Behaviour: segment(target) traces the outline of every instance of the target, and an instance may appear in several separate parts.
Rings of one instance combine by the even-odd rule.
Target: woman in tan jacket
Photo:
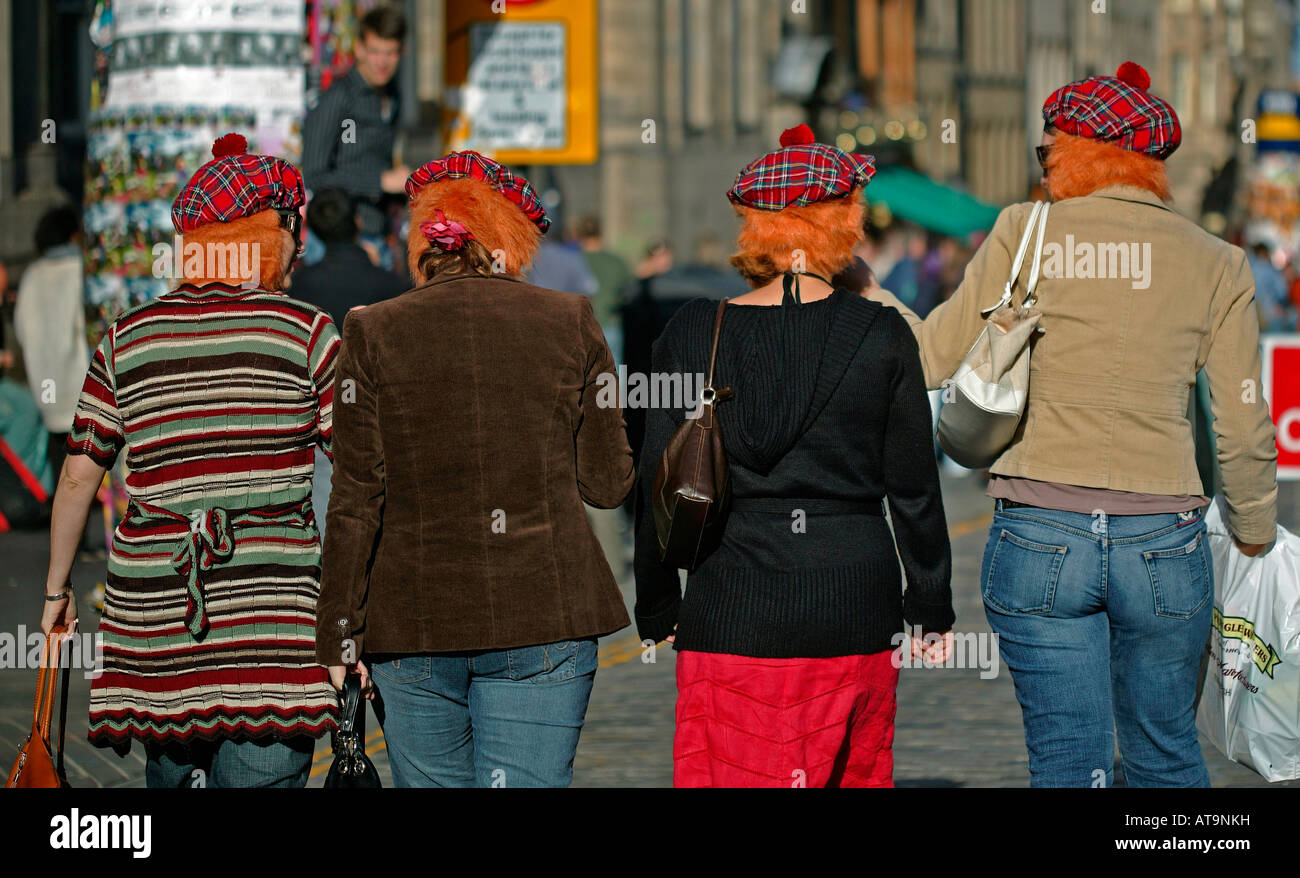
[[[1187,404],[1199,370],[1206,370],[1229,525],[1243,551],[1255,555],[1274,539],[1276,498],[1274,429],[1259,393],[1260,362],[1253,282],[1244,253],[1169,210],[1164,160],[1179,145],[1181,128],[1171,106],[1148,92],[1149,78],[1140,66],[1126,62],[1113,77],[1094,77],[1058,89],[1044,105],[1045,131],[1038,152],[1051,205],[1043,251],[1043,278],[1036,291],[1044,331],[1034,343],[1026,414],[1013,441],[990,468],[996,511],[983,561],[981,584],[987,614],[1022,705],[1033,786],[1110,786],[1116,731],[1128,786],[1208,786],[1194,720],[1198,667],[1211,622],[1213,579],[1201,509],[1207,504],[1198,474]],[[953,296],[922,322],[878,287],[871,295],[903,309],[918,337],[927,383],[934,390],[953,374],[984,325],[980,310],[998,301],[1032,206],[1022,203],[1005,208]]]
[[[340,686],[348,665],[373,673],[394,781],[399,786],[565,786],[571,781],[573,760],[597,665],[596,638],[629,624],[624,602],[585,514],[583,502],[607,509],[622,504],[635,478],[621,410],[597,396],[615,366],[587,297],[533,287],[520,279],[550,221],[526,181],[478,153],[460,151],[416,169],[406,184],[411,200],[410,268],[420,285],[400,296],[356,311],[347,319],[338,365],[334,468],[317,624],[317,656]]]

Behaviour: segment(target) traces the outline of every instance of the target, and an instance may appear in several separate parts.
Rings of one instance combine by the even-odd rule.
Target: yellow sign
[[[447,41],[446,64],[447,108],[444,117],[444,140],[448,150],[474,149],[505,164],[579,164],[596,162],[598,155],[597,0],[457,0],[445,4]]]

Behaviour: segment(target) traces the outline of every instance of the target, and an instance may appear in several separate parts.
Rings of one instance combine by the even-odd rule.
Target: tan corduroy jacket
[[[1189,393],[1202,366],[1207,374],[1223,485],[1232,533],[1245,543],[1268,543],[1274,539],[1277,491],[1275,433],[1260,387],[1261,363],[1253,278],[1242,250],[1211,235],[1167,208],[1156,195],[1133,186],[1117,185],[1051,205],[1044,242],[1043,275],[1037,290],[1044,331],[1034,343],[1027,411],[1013,442],[990,469],[995,474],[1075,485],[1154,494],[1201,494],[1188,409]],[[985,324],[979,312],[999,301],[1032,204],[1008,206],[969,265],[955,294],[922,321],[884,290],[871,296],[901,309],[917,334],[928,386],[937,388],[954,373]],[[1014,297],[1021,302],[1033,254],[1032,240]]]

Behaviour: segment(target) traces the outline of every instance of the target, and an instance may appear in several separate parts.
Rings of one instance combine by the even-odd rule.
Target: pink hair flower
[[[473,234],[462,224],[456,221],[447,219],[440,209],[436,211],[436,220],[426,220],[420,224],[420,231],[429,242],[447,251],[458,251],[464,248],[469,241],[474,240]]]

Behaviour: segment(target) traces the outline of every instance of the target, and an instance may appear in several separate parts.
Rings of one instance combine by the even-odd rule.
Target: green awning
[[[935,182],[920,173],[901,166],[886,166],[880,168],[865,189],[865,197],[869,204],[884,203],[895,217],[912,222],[928,230],[944,235],[963,238],[973,232],[991,230],[1000,211],[998,207],[987,204],[965,193]]]

